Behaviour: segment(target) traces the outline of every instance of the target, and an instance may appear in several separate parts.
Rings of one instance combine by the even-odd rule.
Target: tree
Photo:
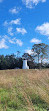
[[[4,55],[1,55],[0,58],[0,69],[6,68],[5,67],[5,62]]]
[[[20,51],[17,51],[17,59],[19,57],[20,53]]]
[[[39,44],[35,44],[32,46],[32,50],[34,53],[34,57],[37,57],[38,59],[38,65],[40,60],[41,60],[41,66],[42,64],[43,59],[44,59],[48,57],[48,45],[44,44],[45,43],[41,43]]]
[[[29,54],[28,53],[24,53],[22,56],[22,58],[27,59],[29,61],[33,61],[33,57]]]

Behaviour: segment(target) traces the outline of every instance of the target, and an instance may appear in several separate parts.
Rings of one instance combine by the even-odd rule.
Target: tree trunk
[[[38,65],[39,63],[39,53],[38,55]]]
[[[38,68],[40,68],[39,63],[39,53],[38,56]]]

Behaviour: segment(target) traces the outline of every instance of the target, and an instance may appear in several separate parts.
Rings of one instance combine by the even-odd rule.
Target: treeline
[[[9,69],[13,69],[18,68],[22,69],[23,62],[22,57],[17,57],[13,54],[9,55],[5,55],[7,56],[1,55],[0,56],[0,70]],[[26,64],[28,64],[30,69],[35,68],[35,63],[33,61],[32,59],[32,61],[28,61],[28,63]],[[30,59],[31,59],[31,58],[30,57]]]
[[[17,58],[13,53],[12,55],[8,55],[4,56],[5,55],[0,55],[0,70],[7,69],[13,69],[17,67],[22,68],[22,58]]]
[[[0,56],[0,70],[3,70],[6,69],[4,70],[9,69],[13,69],[18,68],[22,69],[23,61],[21,57],[17,57],[13,54],[9,55],[5,55],[7,56],[1,55]],[[43,64],[41,67],[41,64],[38,64],[33,61],[35,60],[30,60],[32,61],[28,61],[28,64],[30,69],[41,68],[49,68],[49,64]]]
[[[31,50],[31,54],[25,53],[21,56],[23,57],[18,56],[21,54],[19,53],[21,52],[17,51],[17,56],[14,55],[14,54],[3,56],[5,55],[0,55],[0,70],[7,69],[21,68],[22,68],[23,63],[23,59],[27,59],[28,60],[28,64],[30,69],[37,68],[49,68],[49,63],[43,63],[43,60],[46,59],[47,60],[48,59],[49,61],[49,46],[43,43],[39,43],[41,44],[35,44],[33,45]],[[41,62],[40,63],[40,61],[41,61]]]

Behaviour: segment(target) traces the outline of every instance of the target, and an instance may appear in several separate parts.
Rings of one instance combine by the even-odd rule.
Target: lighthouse
[[[29,66],[27,64],[27,60],[23,59],[23,64],[22,69],[29,69]]]

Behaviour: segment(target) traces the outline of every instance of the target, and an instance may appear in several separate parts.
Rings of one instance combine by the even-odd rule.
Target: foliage
[[[21,58],[17,58],[13,53],[12,55],[8,55],[4,56],[5,55],[0,55],[0,70],[5,69],[13,69],[17,67],[22,68],[22,59]]]
[[[41,65],[43,60],[44,59],[48,57],[48,52],[49,48],[48,50],[48,45],[44,44],[45,43],[41,43],[39,44],[35,44],[32,46],[32,50],[34,53],[34,57],[37,57],[38,59],[38,65],[40,60],[41,60]]]
[[[32,61],[33,63],[34,60],[32,56],[33,55],[27,54],[29,53],[24,53],[22,56],[23,59],[27,59],[28,61]]]
[[[45,64],[47,63],[43,64],[42,62],[44,61],[42,60],[48,57],[48,45],[47,45],[43,43],[40,44],[34,44],[32,47],[33,54],[29,55],[31,54],[25,53],[21,56],[23,57],[18,56],[21,54],[19,53],[21,52],[17,51],[17,56],[14,55],[14,54],[3,56],[5,55],[0,55],[0,70],[7,69],[11,69],[18,68],[22,69],[23,61],[23,59],[27,59],[28,60],[28,64],[30,69],[37,68],[39,68],[40,65],[40,69],[42,66],[42,68],[46,67],[44,68],[49,68],[49,64]],[[37,60],[35,64],[35,57],[38,58],[38,62],[37,64]],[[39,62],[41,59],[41,63],[40,64]]]

